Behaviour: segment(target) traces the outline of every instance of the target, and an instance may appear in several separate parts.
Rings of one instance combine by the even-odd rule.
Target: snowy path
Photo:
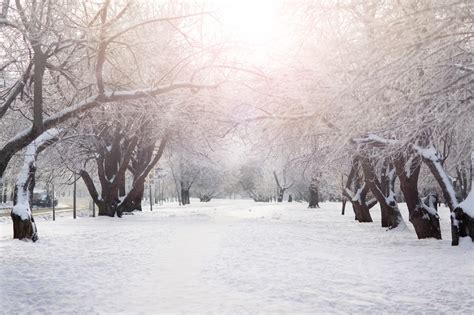
[[[87,314],[92,313],[278,313],[411,313],[415,312],[471,314],[474,307],[474,245],[465,242],[458,248],[449,247],[449,223],[446,209],[441,209],[444,241],[417,240],[412,230],[385,232],[378,224],[357,224],[351,214],[340,216],[340,204],[324,204],[322,209],[309,210],[299,203],[278,205],[258,204],[247,201],[217,201],[207,204],[195,204],[185,208],[169,207],[118,219],[110,218],[59,218],[55,222],[38,219],[40,241],[36,244],[11,240],[11,223],[6,219],[0,222],[0,314],[35,313]],[[373,211],[374,219],[378,219],[377,211]]]

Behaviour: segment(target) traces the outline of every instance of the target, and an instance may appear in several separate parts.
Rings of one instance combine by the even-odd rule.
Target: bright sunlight
[[[265,45],[271,40],[276,22],[276,18],[278,1],[266,0],[257,1],[247,0],[236,1],[230,0],[216,2],[222,12],[222,21],[225,31],[229,33],[234,39],[244,41],[256,45]]]

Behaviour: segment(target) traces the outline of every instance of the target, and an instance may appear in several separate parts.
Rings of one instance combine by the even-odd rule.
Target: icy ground
[[[121,218],[59,217],[55,222],[37,217],[40,241],[33,243],[11,239],[11,220],[3,218],[0,224],[0,314],[33,313],[87,314],[96,313],[216,313],[220,314],[291,313],[406,313],[461,313],[472,314],[474,307],[474,246],[465,240],[459,247],[450,247],[448,209],[441,208],[444,240],[417,240],[410,223],[405,231],[386,231],[380,227],[378,211],[372,211],[376,224],[356,224],[349,206],[345,217],[340,215],[341,204],[327,203],[320,209],[310,210],[302,203],[258,204],[250,201],[220,200],[205,204],[195,203],[187,207],[167,206]]]

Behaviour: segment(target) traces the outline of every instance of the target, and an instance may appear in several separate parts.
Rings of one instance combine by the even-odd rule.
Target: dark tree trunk
[[[35,185],[35,176],[36,168],[33,163],[29,165],[29,169],[28,178],[24,184],[15,186],[14,199],[14,207],[11,212],[11,216],[13,224],[13,239],[30,239],[34,242],[36,242],[38,238],[36,225],[33,216],[30,206],[31,204],[32,193]],[[29,202],[22,204],[18,204],[18,194],[20,193],[28,196]],[[15,207],[27,207],[27,209],[20,209],[28,215],[22,218],[21,216],[15,213]],[[22,190],[19,193],[18,189]]]
[[[460,237],[470,237],[473,242],[474,240],[474,218],[471,218],[467,213],[467,209],[463,209],[462,204],[459,204],[456,196],[454,187],[449,177],[444,169],[443,164],[438,154],[424,156],[422,152],[421,156],[435,178],[439,185],[443,194],[444,199],[451,212],[451,224],[452,246],[458,246]],[[461,177],[461,196],[469,197],[466,191],[468,185],[467,178],[467,174],[461,175],[458,168],[458,178]],[[474,165],[474,152],[471,158],[471,165]]]
[[[184,186],[184,184],[185,183],[181,182],[181,199],[182,205],[190,204],[190,190]]]
[[[455,246],[459,245],[459,237],[470,237],[474,243],[474,218],[470,217],[462,207],[456,207],[451,215],[452,224],[456,228],[452,228],[452,245]]]
[[[127,196],[123,202],[119,205],[118,210],[120,212],[131,212],[136,210],[141,211],[142,211],[142,202],[145,190],[145,184],[144,180],[140,180],[138,179],[134,181],[134,187],[127,195]]]
[[[356,220],[362,223],[366,223],[373,222],[372,218],[371,217],[370,210],[375,204],[376,203],[366,204],[365,199],[366,191],[362,197],[361,195],[361,200],[353,200],[352,203],[353,208],[355,215],[355,220]]]
[[[345,189],[343,191],[344,196],[351,202],[354,212],[356,220],[362,223],[365,222],[373,222],[370,214],[370,210],[376,203],[376,201],[367,202],[366,200],[369,189],[362,177],[360,167],[360,162],[357,157],[353,159],[350,173],[348,177]]]
[[[277,202],[283,202],[284,196],[285,191],[293,186],[293,184],[286,186],[286,184],[283,185],[281,184],[275,171],[273,173],[277,188]]]
[[[32,214],[29,219],[24,220],[19,216],[11,212],[11,216],[13,223],[13,239],[31,239],[35,243],[38,239],[36,227]]]
[[[309,208],[319,208],[319,192],[317,182],[316,180],[312,180],[309,187]]]
[[[137,187],[137,191],[135,192],[131,202],[131,206],[128,208],[132,210],[130,211],[137,210],[142,211],[142,204],[141,204],[143,199],[145,188],[145,184],[144,182],[140,184],[139,183],[135,184],[139,187]]]
[[[393,170],[391,165],[386,162],[382,168],[381,172],[382,174],[380,181],[376,175],[375,170],[372,162],[367,157],[362,157],[361,162],[366,184],[379,203],[381,210],[381,227],[395,228],[403,221],[395,199],[395,195],[393,189],[395,179]]]
[[[14,206],[11,212],[11,216],[13,223],[13,233],[15,239],[31,239],[34,243],[38,238],[36,225],[32,214],[31,207],[33,192],[35,186],[36,164],[37,156],[50,145],[57,141],[57,135],[50,134],[49,139],[46,135],[42,135],[28,146],[25,159],[25,163],[22,169],[14,189]]]
[[[412,157],[412,159],[400,158],[395,163],[400,182],[400,188],[404,196],[409,212],[409,220],[413,225],[418,238],[420,239],[431,238],[441,239],[441,233],[438,213],[430,212],[423,203],[419,195],[417,184],[421,166],[421,161],[419,157]]]
[[[99,202],[97,206],[98,206],[98,215],[101,216],[105,216],[114,217],[116,212],[116,206],[112,205],[114,204],[103,202]]]
[[[283,202],[284,194],[284,189],[283,189],[279,187],[278,186],[277,193],[277,202]]]

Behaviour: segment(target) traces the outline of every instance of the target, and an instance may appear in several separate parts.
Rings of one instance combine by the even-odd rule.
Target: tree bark
[[[468,214],[470,209],[464,209],[464,205],[459,203],[458,202],[455,192],[454,187],[441,162],[440,156],[438,151],[431,147],[427,149],[421,149],[419,153],[438,183],[442,191],[445,202],[449,208],[451,213],[451,226],[452,246],[459,245],[459,237],[470,237],[473,242],[474,240],[474,218],[471,218]],[[474,153],[472,153],[471,160],[471,164],[474,165]],[[466,180],[464,180],[464,185],[466,186]],[[434,155],[433,152],[437,152]]]
[[[13,237],[16,239],[30,239],[34,242],[38,239],[37,228],[32,214],[31,207],[33,192],[35,186],[36,162],[38,155],[45,149],[52,144],[57,141],[59,131],[55,130],[45,132],[32,142],[27,148],[25,155],[25,161],[17,180],[14,192],[14,206],[11,212],[11,216],[13,223]]]
[[[369,190],[360,173],[360,163],[359,158],[355,157],[352,162],[351,170],[347,180],[346,186],[343,191],[343,195],[351,202],[355,216],[355,220],[356,220],[362,223],[365,222],[373,222],[370,214],[370,210],[376,203],[376,201],[367,202],[367,194]]]
[[[190,204],[190,190],[185,186],[183,182],[181,182],[181,199],[182,205]]]
[[[312,179],[310,184],[309,187],[309,203],[308,208],[319,208],[319,195],[318,184],[316,180],[314,179]]]
[[[419,195],[417,184],[421,167],[421,161],[419,157],[412,155],[410,159],[400,157],[396,160],[395,165],[400,182],[400,188],[404,196],[409,212],[409,220],[413,225],[418,238],[420,239],[431,238],[441,239],[441,233],[439,219],[435,209],[428,208],[422,201]]]
[[[398,227],[403,221],[402,217],[397,205],[393,189],[394,179],[394,170],[392,170],[389,164],[385,163],[381,170],[382,175],[380,181],[376,175],[375,170],[372,162],[366,157],[362,157],[361,162],[366,184],[367,184],[370,190],[377,200],[381,209],[381,226],[390,228],[391,229]]]
[[[13,224],[13,239],[29,239],[35,242],[38,240],[37,228],[35,223],[31,209],[31,203],[32,193],[34,189],[35,183],[35,177],[36,169],[35,162],[33,159],[28,166],[28,176],[25,182],[21,182],[20,183],[21,179],[19,179],[18,183],[15,187],[14,197],[14,208],[11,212],[11,216]],[[29,199],[27,203],[18,204],[19,193],[25,195]],[[24,209],[20,209],[27,215],[23,217],[17,214],[15,210],[15,207],[27,207]]]

